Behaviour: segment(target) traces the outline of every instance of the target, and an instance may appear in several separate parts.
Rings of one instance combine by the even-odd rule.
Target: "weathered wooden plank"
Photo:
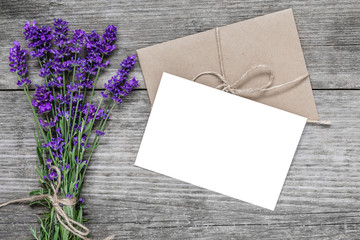
[[[314,91],[316,101],[321,118],[332,120],[332,125],[328,127],[310,125],[306,127],[277,206],[274,212],[267,210],[139,168],[133,166],[150,110],[150,105],[146,91],[137,90],[115,111],[108,128],[107,133],[98,149],[88,170],[83,196],[88,206],[86,217],[90,220],[87,224],[96,239],[115,233],[119,239],[308,239],[357,239],[360,234],[359,190],[360,184],[359,170],[360,138],[360,110],[358,106],[360,96],[358,90]],[[30,190],[37,188],[37,179],[33,168],[36,161],[35,144],[32,134],[32,118],[23,92],[0,92],[0,202],[27,195]],[[23,239],[30,238],[29,226],[39,227],[36,222],[36,216],[45,210],[41,207],[29,207],[25,205],[14,205],[0,210],[0,239]]]
[[[271,212],[161,175],[138,168],[133,165],[150,109],[146,91],[136,91],[115,114],[109,125],[109,131],[95,155],[88,173],[83,194],[89,208],[85,213],[89,221],[87,225],[93,231],[96,238],[116,234],[118,239],[347,239],[358,239],[360,234],[359,189],[360,115],[358,104],[360,97],[358,91],[314,91],[320,115],[324,119],[330,119],[333,123],[331,127],[307,126],[297,152],[275,212]],[[69,21],[72,27],[100,31],[110,24],[118,25],[120,29],[119,51],[110,57],[113,65],[101,77],[98,88],[116,71],[116,66],[126,54],[132,54],[136,49],[239,21],[291,7],[293,7],[301,41],[314,89],[359,89],[360,6],[357,0],[335,1],[224,1],[133,1],[129,2],[79,1],[17,1],[0,1],[0,89],[8,90],[17,89],[14,76],[8,72],[7,62],[8,50],[13,40],[22,39],[22,27],[26,20],[34,19],[41,23],[51,23],[52,17],[62,17]],[[30,190],[38,187],[34,170],[35,156],[31,117],[24,95],[20,92],[0,92],[0,202],[27,195]],[[17,205],[0,210],[0,239],[30,239],[29,226],[37,226],[36,218],[45,208]],[[30,77],[40,83],[36,70],[36,61],[31,61]],[[145,88],[138,65],[133,74],[141,81],[141,87]]]
[[[103,86],[104,81],[114,73],[117,65],[126,54],[131,54],[137,49],[209,29],[292,7],[293,9],[308,66],[314,89],[337,88],[359,88],[359,79],[360,71],[358,67],[359,63],[360,41],[360,5],[357,0],[335,1],[319,1],[315,0],[303,1],[231,1],[202,0],[198,1],[183,0],[179,1],[134,1],[128,2],[80,1],[30,1],[19,0],[15,1],[0,1],[0,89],[16,89],[14,77],[10,75],[7,64],[8,50],[13,40],[23,40],[22,27],[27,20],[36,20],[42,24],[50,24],[54,17],[63,18],[71,22],[71,28],[82,28],[87,31],[95,29],[100,32],[109,24],[116,24],[120,29],[119,51],[111,57],[113,65],[101,79],[97,87]],[[32,62],[30,76],[38,83],[37,69]],[[145,88],[139,66],[135,69],[135,74],[141,81],[141,86]]]

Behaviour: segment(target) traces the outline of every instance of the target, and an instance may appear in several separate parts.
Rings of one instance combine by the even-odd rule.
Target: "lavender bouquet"
[[[23,28],[30,55],[38,61],[40,68],[40,77],[44,78],[44,85],[35,85],[35,93],[31,95],[29,88],[31,81],[26,77],[27,73],[26,59],[27,51],[22,49],[18,42],[14,41],[14,47],[10,49],[9,66],[18,79],[17,85],[23,89],[31,107],[35,124],[34,135],[37,143],[36,150],[38,158],[38,162],[36,170],[42,187],[30,193],[31,198],[16,200],[9,203],[25,201],[42,204],[50,208],[40,219],[41,228],[38,232],[31,228],[34,238],[44,240],[88,239],[89,230],[83,225],[83,210],[85,206],[81,193],[87,169],[94,151],[100,143],[100,137],[105,135],[104,129],[116,104],[120,104],[123,97],[128,95],[139,84],[135,78],[128,79],[129,72],[134,66],[136,59],[135,55],[130,56],[123,60],[117,73],[104,85],[105,91],[100,92],[101,100],[97,103],[93,102],[94,90],[101,70],[106,68],[110,62],[105,58],[116,49],[117,28],[110,24],[102,35],[92,31],[89,35],[80,29],[73,30],[71,35],[67,22],[60,19],[54,19],[53,27],[45,26],[37,26],[36,22],[27,22]]]

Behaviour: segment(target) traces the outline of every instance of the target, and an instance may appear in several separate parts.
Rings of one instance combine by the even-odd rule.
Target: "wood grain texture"
[[[360,34],[360,5],[358,0],[330,1],[320,0],[296,1],[284,1],[262,0],[254,1],[250,0],[242,1],[224,0],[226,1],[209,0],[193,1],[189,0],[171,1],[101,1],[97,0],[83,1],[68,1],[44,0],[40,1],[28,0],[0,1],[0,89],[17,89],[14,76],[9,75],[8,63],[8,50],[14,40],[18,40],[25,46],[21,29],[27,20],[35,20],[40,24],[52,24],[52,18],[63,18],[69,21],[72,29],[81,28],[88,32],[94,29],[101,33],[108,24],[113,24],[119,26],[120,36],[118,43],[118,51],[111,57],[112,65],[101,78],[98,84],[99,88],[114,73],[122,58],[140,48],[163,42],[239,21],[289,8],[293,8],[298,30],[314,89],[353,88],[360,88],[359,76]],[[33,60],[30,69],[30,77],[35,82],[39,82],[37,63]],[[141,81],[141,86],[145,88],[140,68],[136,67],[135,74]]]
[[[118,239],[355,239],[360,239],[360,205],[359,198],[360,178],[359,173],[360,137],[360,110],[357,104],[360,100],[359,90],[314,91],[320,116],[333,122],[331,127],[307,125],[304,132],[275,212],[270,211],[155,173],[133,166],[150,110],[150,104],[146,91],[137,90],[116,110],[88,171],[83,195],[88,206],[86,217],[90,220],[87,224],[96,238],[110,234],[116,234]],[[27,195],[30,190],[38,186],[33,167],[36,160],[32,130],[31,114],[27,106],[25,96],[20,92],[1,92],[0,99],[2,110],[0,114],[1,123],[0,154],[0,202]],[[35,217],[44,210],[40,207],[29,207],[25,205],[13,205],[0,210],[0,239],[25,239],[30,236],[29,226],[38,227]],[[17,117],[13,116],[16,106]]]
[[[136,49],[254,17],[292,7],[311,78],[320,117],[333,121],[330,127],[307,125],[302,138],[275,211],[270,211],[133,166],[150,111],[150,104],[138,65],[133,73],[141,82],[141,88],[132,95],[115,111],[100,145],[89,168],[83,194],[88,207],[84,213],[95,240],[116,233],[116,239],[288,239],[355,240],[360,239],[360,161],[360,90],[360,5],[358,0],[336,1],[332,0],[282,1],[269,0],[245,1],[188,0],[170,1],[101,1],[15,0],[0,2],[0,202],[26,196],[32,190],[39,187],[34,169],[36,158],[32,118],[25,96],[17,87],[15,78],[8,70],[8,50],[13,40],[20,40],[23,45],[22,27],[27,20],[36,20],[42,24],[50,24],[53,17],[61,17],[69,21],[72,28],[101,31],[109,24],[119,25],[120,33],[117,52],[110,57],[112,64],[101,77],[98,88],[116,71],[117,65],[125,55],[134,53]],[[0,239],[31,239],[30,226],[40,229],[36,219],[45,209],[39,206],[13,205],[0,210]],[[30,76],[34,82],[40,82],[36,61],[30,60]]]

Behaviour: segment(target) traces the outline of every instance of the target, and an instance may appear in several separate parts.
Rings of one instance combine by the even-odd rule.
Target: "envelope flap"
[[[218,53],[216,47],[216,40],[214,36],[213,30],[207,31],[159,44],[141,49],[137,50],[137,52],[151,103],[154,101],[161,77],[163,72],[168,72],[183,77],[190,80],[200,72],[209,70],[219,72],[220,70],[220,66],[218,60]],[[218,84],[218,80],[213,77],[212,79],[213,85]]]
[[[254,65],[263,64],[270,66],[275,76],[274,82],[272,86],[288,82],[307,73],[306,66],[297,31],[292,9],[286,10],[218,28],[226,79],[231,83],[235,82],[245,72]],[[216,37],[214,29],[138,50],[137,50],[143,74],[152,104],[163,72],[167,72],[188,79],[193,79],[198,73],[206,71],[215,71],[220,73],[220,67]],[[312,120],[319,120],[309,78],[302,81],[269,91],[254,93],[244,93],[242,96],[286,111],[300,115]],[[240,88],[257,87],[267,80],[267,74],[261,75],[246,79]],[[213,76],[202,76],[197,81],[210,86],[215,87],[221,82]]]

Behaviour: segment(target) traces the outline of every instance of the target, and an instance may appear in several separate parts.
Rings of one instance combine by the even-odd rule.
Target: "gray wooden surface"
[[[309,72],[320,117],[332,121],[331,127],[308,125],[306,127],[275,211],[270,211],[133,166],[150,110],[150,105],[139,65],[133,73],[141,82],[141,87],[115,111],[108,127],[108,132],[93,158],[87,177],[83,195],[88,207],[85,213],[91,230],[95,239],[116,233],[117,239],[335,239],[360,239],[360,36],[360,0],[308,0],[280,1],[276,0],[246,1],[189,0],[139,1],[59,1],[1,0],[0,7],[0,202],[27,196],[29,191],[38,187],[34,166],[36,159],[32,117],[24,94],[17,88],[15,76],[9,73],[7,60],[12,41],[20,39],[23,44],[22,27],[27,20],[36,20],[42,24],[51,23],[53,18],[63,18],[70,21],[72,28],[101,31],[109,24],[119,25],[120,35],[117,52],[111,57],[112,65],[102,76],[98,88],[116,71],[117,65],[126,54],[131,54],[136,49],[283,9],[293,8]],[[37,218],[45,209],[37,206],[13,205],[0,210],[0,239],[31,239],[30,225],[39,229]],[[35,82],[40,80],[36,64],[32,61],[30,65],[30,76]]]

